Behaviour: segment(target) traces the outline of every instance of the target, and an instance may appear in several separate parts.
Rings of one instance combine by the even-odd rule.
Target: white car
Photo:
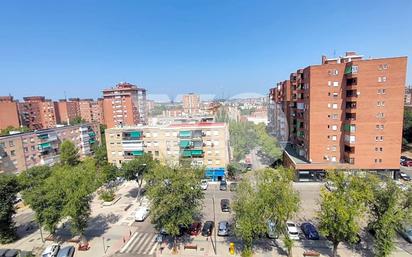
[[[206,180],[201,180],[201,189],[203,190],[207,190],[208,186],[208,181]]]
[[[136,210],[135,215],[135,221],[141,222],[145,220],[149,214],[150,211],[148,207],[140,207]]]
[[[287,221],[286,223],[287,227],[287,231],[290,239],[295,240],[299,240],[299,234],[298,229],[295,223],[291,221]]]
[[[58,244],[53,244],[47,247],[46,248],[43,252],[41,256],[42,257],[56,257],[60,249],[60,245]]]

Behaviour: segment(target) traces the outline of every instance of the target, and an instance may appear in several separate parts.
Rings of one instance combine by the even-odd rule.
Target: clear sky
[[[245,92],[267,93],[269,88],[278,81],[287,79],[290,73],[301,67],[320,62],[322,53],[331,57],[353,50],[368,57],[412,56],[412,0],[391,1],[371,0],[278,1],[204,0],[92,1],[87,0],[77,1],[15,1],[0,2],[0,95],[12,95],[18,98],[28,95],[43,95],[55,99],[64,98],[64,91],[68,97],[100,97],[102,89],[121,81],[127,81],[145,88],[152,94],[167,94],[173,98],[179,93],[194,92],[226,97]],[[408,83],[412,83],[411,60],[409,59]]]

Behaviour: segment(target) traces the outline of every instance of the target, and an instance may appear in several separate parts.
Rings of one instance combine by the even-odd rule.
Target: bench
[[[188,249],[192,249],[197,251],[198,246],[194,244],[195,245],[192,244],[188,244],[190,245],[184,245],[184,250]]]
[[[314,257],[320,256],[320,253],[313,250],[308,250],[310,251],[305,251],[303,254],[304,257],[309,256],[316,256]]]

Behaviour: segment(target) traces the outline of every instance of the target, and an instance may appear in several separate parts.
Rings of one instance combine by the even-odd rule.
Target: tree
[[[343,171],[330,171],[328,174],[328,179],[333,182],[336,188],[334,191],[330,192],[322,188],[321,195],[321,207],[318,213],[319,225],[320,233],[333,243],[333,256],[336,257],[338,245],[342,242],[353,244],[357,242],[360,229],[360,223],[366,212],[366,204],[369,199],[371,199],[371,192],[370,187],[366,181],[368,181],[361,178],[353,176],[349,177],[344,175]]]
[[[227,165],[227,173],[229,178],[234,178],[241,172],[242,168],[238,163],[231,163]]]
[[[24,171],[18,176],[18,180],[21,190],[23,190],[23,194],[26,192],[31,190],[37,187],[41,184],[50,176],[52,171],[50,167],[48,166],[35,166]]]
[[[284,240],[287,247],[289,256],[292,256],[292,251],[293,242],[289,237],[286,226],[286,221],[290,219],[297,212],[300,202],[298,193],[293,189],[292,185],[293,171],[281,168],[276,170],[267,168],[269,169],[260,170],[247,179],[243,180],[238,187],[235,198],[233,208],[235,215],[236,229],[236,233],[243,241],[245,245],[244,251],[247,253],[251,252],[252,248],[253,239],[263,234],[268,233],[268,221],[275,222],[277,233],[284,235]]]
[[[78,116],[74,117],[74,118],[70,120],[70,124],[74,125],[86,123],[86,122],[82,117]]]
[[[31,130],[27,127],[23,126],[19,128],[16,128],[12,126],[9,126],[4,129],[0,130],[0,136],[10,135],[8,134],[12,131],[26,132],[28,132]]]
[[[375,256],[382,257],[390,256],[395,247],[394,245],[394,241],[396,234],[402,227],[406,223],[410,222],[412,213],[411,211],[412,205],[412,190],[403,191],[391,180],[384,181],[384,183],[376,179],[369,179],[369,181],[374,182],[373,187],[373,197],[369,204],[370,214],[371,219],[368,225],[368,229],[374,232],[375,239],[374,242],[374,246]]]
[[[16,198],[16,194],[18,191],[18,183],[16,177],[11,175],[0,175],[0,243],[4,244],[9,243],[13,241],[17,238],[15,224],[13,220],[13,215],[15,214],[15,210],[14,203]]]
[[[94,148],[94,158],[96,161],[97,168],[98,167],[102,167],[107,165],[108,164],[107,157],[107,152],[106,145],[100,144],[101,145],[96,145]]]
[[[409,108],[405,108],[404,111],[403,130],[403,138],[405,143],[411,143],[412,141],[412,110]]]
[[[137,198],[140,198],[141,191],[142,185],[144,178],[145,175],[149,172],[155,167],[156,163],[150,154],[144,153],[143,155],[122,164],[121,171],[122,172],[125,179],[130,180],[134,180],[137,182],[138,186],[138,193]]]
[[[60,160],[63,165],[66,165],[73,166],[79,163],[79,157],[78,150],[72,142],[68,140],[64,140],[61,145],[60,148]]]
[[[189,168],[179,167],[171,167],[162,165],[158,165],[148,174],[149,184],[147,194],[150,201],[151,221],[158,230],[163,229],[174,238],[174,250],[176,245],[176,238],[180,233],[180,227],[187,227],[193,222],[194,218],[199,215],[203,196],[203,192],[200,187],[200,180],[198,173]]]

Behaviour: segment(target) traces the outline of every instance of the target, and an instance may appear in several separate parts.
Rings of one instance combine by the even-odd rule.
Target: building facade
[[[277,87],[272,94],[283,108],[291,107],[286,113],[286,119],[289,125],[288,144],[284,153],[284,160],[285,164],[299,171],[302,176],[313,176],[314,172],[332,169],[359,170],[369,170],[390,173],[399,169],[399,159],[401,151],[403,118],[403,108],[407,58],[403,57],[372,59],[365,59],[353,52],[348,52],[345,56],[332,59],[322,58],[322,65],[312,65],[291,74],[289,82],[285,83],[287,90]],[[276,117],[276,111],[274,117],[275,122],[282,118]],[[286,121],[278,121],[279,126]],[[286,91],[286,95],[278,95],[282,93]]]
[[[70,124],[70,121],[77,117],[80,117],[80,102],[79,98],[71,98],[67,100],[65,99],[60,99],[57,103],[58,123]]]
[[[20,126],[20,120],[18,112],[18,103],[14,100],[12,96],[0,96],[0,130],[7,128],[9,126],[11,126],[15,128],[19,128]]]
[[[183,105],[183,109],[186,114],[191,115],[198,114],[200,111],[200,96],[193,93],[188,93],[190,94],[183,95],[182,99]]]
[[[404,102],[405,106],[412,106],[412,87],[410,84],[409,87],[405,88],[405,95]]]
[[[229,137],[228,126],[224,123],[215,123],[203,122],[205,123],[183,124],[174,124],[166,126],[140,126],[106,129],[106,138],[108,161],[119,167],[124,162],[142,155],[144,152],[152,154],[153,158],[157,159],[164,163],[175,165],[184,162],[189,162],[195,166],[206,166],[206,176],[212,179],[217,180],[221,179],[224,175],[225,168],[230,159],[229,152]]]
[[[47,99],[43,96],[32,96],[30,97],[24,97],[23,99],[24,101],[19,103],[18,107],[21,120],[21,125],[26,126],[32,130],[37,130],[47,128],[51,128],[55,127],[58,122],[58,115],[56,111],[56,104],[51,100]]]
[[[120,126],[128,126],[142,124],[147,124],[146,99],[146,90],[129,83],[119,83],[113,88],[103,90],[103,108],[105,124],[110,128]]]
[[[59,150],[61,143],[65,140],[71,140],[79,150],[80,157],[89,156],[92,152],[91,147],[95,144],[100,141],[100,128],[97,122],[89,124],[85,124],[73,126],[66,126],[57,128],[40,130],[35,132],[23,133],[0,137],[0,173],[18,173],[32,167],[40,165],[53,165],[59,161]]]

